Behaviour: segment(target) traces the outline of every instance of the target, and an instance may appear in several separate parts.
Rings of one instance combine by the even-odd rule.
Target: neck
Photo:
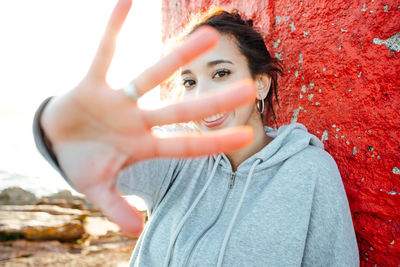
[[[239,165],[244,161],[259,151],[267,145],[272,139],[265,134],[264,128],[261,119],[255,124],[253,124],[253,128],[255,135],[254,141],[248,146],[240,150],[235,151],[230,153],[226,155],[230,162],[232,167],[233,171],[236,171]]]

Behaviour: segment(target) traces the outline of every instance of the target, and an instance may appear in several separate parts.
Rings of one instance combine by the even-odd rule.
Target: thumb
[[[133,237],[138,237],[142,231],[144,226],[144,219],[140,211],[139,211],[134,207],[132,206],[119,194],[114,185],[110,186],[105,183],[95,185],[95,186],[89,189],[85,193],[90,201],[100,208],[103,213],[112,221],[120,226],[122,232],[127,235]]]

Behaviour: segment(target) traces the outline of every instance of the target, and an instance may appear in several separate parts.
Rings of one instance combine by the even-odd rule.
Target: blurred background
[[[0,2],[0,85],[0,190],[14,185],[30,191],[39,196],[51,194],[63,189],[72,190],[59,174],[42,158],[35,148],[31,129],[33,115],[41,101],[50,96],[63,94],[75,86],[83,77],[89,67],[106,24],[116,1],[104,0],[87,0],[55,1],[49,0],[31,1],[27,0],[17,1],[8,0]],[[119,88],[123,86],[158,59],[162,51],[161,36],[161,2],[157,0],[149,1],[133,1],[132,8],[119,36],[116,54],[107,78],[113,88]],[[158,100],[159,91],[155,89],[141,100],[144,106],[150,106]],[[136,202],[143,209],[142,203]]]

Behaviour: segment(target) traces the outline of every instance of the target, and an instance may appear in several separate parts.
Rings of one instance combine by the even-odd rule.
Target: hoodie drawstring
[[[261,160],[263,159],[257,158],[255,162],[253,164],[249,172],[245,186],[238,204],[235,210],[234,214],[226,231],[225,236],[220,249],[218,260],[217,267],[221,267],[222,265],[223,260],[226,248],[228,242],[234,225],[241,207],[248,189],[251,180],[256,166],[263,161]]]
[[[183,217],[181,221],[178,225],[175,231],[172,236],[167,252],[163,266],[168,267],[170,260],[171,254],[177,237],[183,226],[185,222],[192,212],[206,191],[212,180],[214,176],[220,160],[221,160],[221,155],[218,155],[218,156],[214,164],[211,174],[206,183],[197,197],[194,201],[189,209]]]

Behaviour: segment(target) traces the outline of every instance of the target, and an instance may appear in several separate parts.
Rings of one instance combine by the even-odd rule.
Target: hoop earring
[[[257,109],[261,115],[263,113],[265,108],[264,99],[262,100],[257,101],[257,105],[256,103]],[[260,104],[261,105],[261,109],[260,106]],[[260,103],[261,101],[261,104]]]

